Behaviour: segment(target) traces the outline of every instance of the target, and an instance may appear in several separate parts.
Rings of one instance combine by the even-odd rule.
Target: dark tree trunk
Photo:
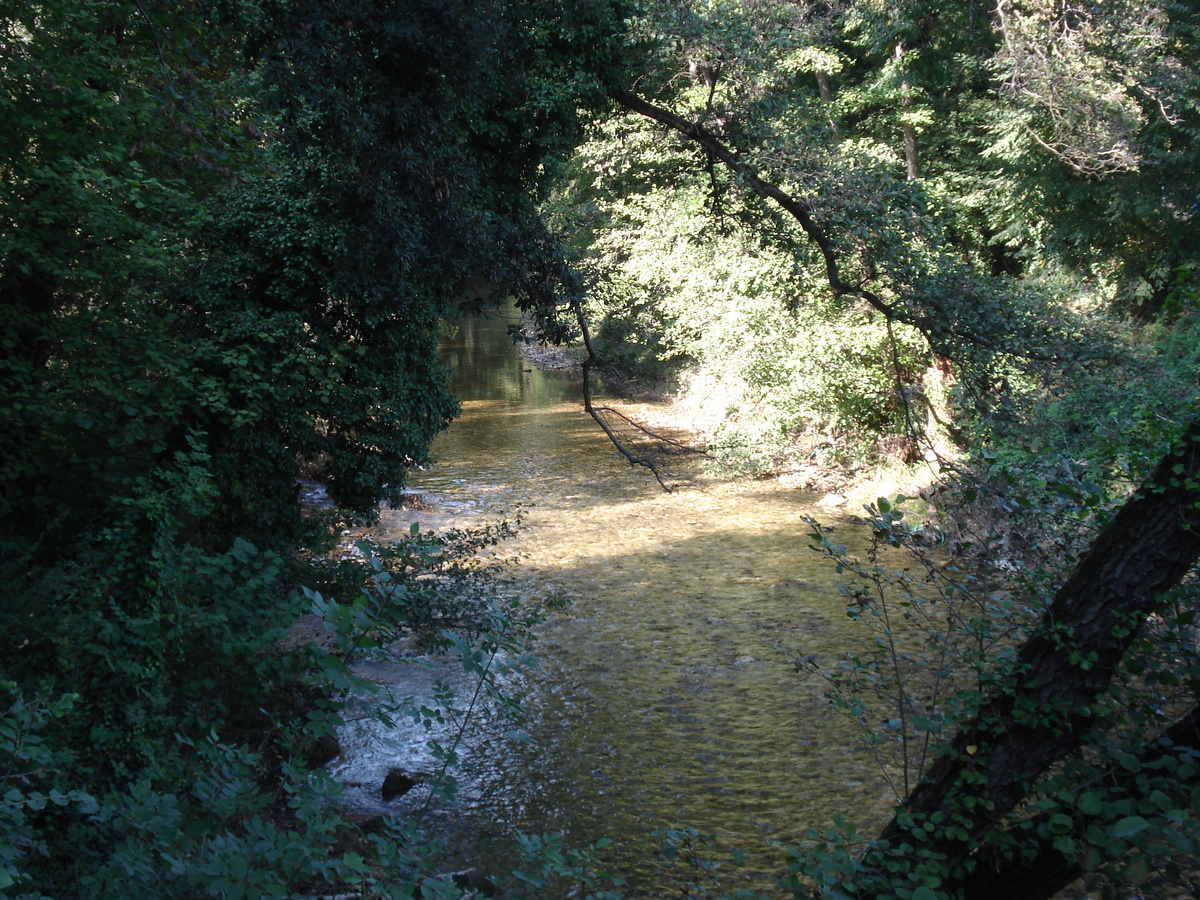
[[[1040,626],[1020,649],[1013,674],[1001,683],[905,802],[905,815],[896,817],[879,835],[893,846],[909,843],[920,853],[944,854],[951,863],[965,861],[984,835],[1017,807],[1032,786],[1052,765],[1078,750],[1093,721],[1092,705],[1109,686],[1116,668],[1148,615],[1161,611],[1160,594],[1175,585],[1200,558],[1200,422],[1197,418],[1186,431],[1178,448],[1165,457],[1145,484],[1117,513],[1056,595]],[[937,828],[929,835],[918,826],[937,813],[953,813],[962,831],[950,838]],[[965,810],[988,810],[970,817]],[[1005,896],[1029,896],[1018,890]]]

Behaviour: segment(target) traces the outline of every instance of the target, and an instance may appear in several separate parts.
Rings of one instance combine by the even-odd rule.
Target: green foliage
[[[607,890],[608,886],[619,888],[624,884],[624,880],[598,868],[599,862],[598,855],[610,841],[604,838],[583,850],[565,847],[561,832],[543,835],[519,835],[522,853],[530,865],[514,870],[513,876],[520,886],[513,896],[533,898],[548,896],[552,892],[567,891],[586,900],[618,900],[624,895],[617,890]]]
[[[533,209],[543,182],[578,134],[576,107],[597,102],[599,79],[616,65],[620,10],[598,1],[568,20],[538,3],[327,3],[113,4],[0,2],[0,292],[0,571],[8,588],[0,619],[6,641],[0,827],[2,886],[33,896],[289,896],[323,887],[407,897],[425,873],[417,848],[368,838],[340,819],[330,786],[304,762],[315,739],[337,728],[339,703],[310,673],[350,683],[346,660],[387,628],[442,646],[469,639],[511,650],[516,635],[464,559],[497,537],[459,537],[437,549],[415,542],[380,558],[363,602],[324,606],[347,652],[336,657],[282,651],[275,642],[305,608],[296,585],[317,574],[298,551],[327,546],[336,525],[372,517],[457,411],[435,348],[439,331],[470,297],[512,291],[527,305],[547,303],[565,277]],[[341,508],[309,514],[300,507],[296,483],[300,471],[322,477]]]
[[[716,433],[713,451],[750,468],[771,468],[799,441],[826,434],[851,444],[851,453],[868,454],[878,436],[904,430],[904,405],[895,383],[898,371],[908,389],[920,395],[929,353],[914,330],[901,326],[890,329],[880,315],[818,292],[815,272],[797,263],[795,248],[768,241],[733,215],[715,217],[705,196],[709,186],[700,177],[662,168],[667,155],[652,131],[611,122],[578,151],[571,170],[572,180],[546,205],[553,224],[564,228],[586,256],[596,345],[606,364],[626,373],[658,381],[680,383],[708,429]]]
[[[1049,249],[1087,270],[1113,280],[1120,309],[1142,317],[1155,317],[1162,308],[1175,268],[1194,259],[1198,250],[1194,242],[1197,72],[1195,62],[1196,11],[1186,4],[1170,2],[1147,7],[1119,2],[1095,10],[1071,26],[1064,11],[1042,3],[1027,4],[998,23],[1006,43],[994,61],[1011,113],[997,124],[997,141],[989,152],[1015,162],[1019,175],[1012,187],[1027,194],[1021,205],[1037,205],[1030,212],[1044,220],[1043,234]],[[1048,216],[1039,209],[1055,209],[1060,215]]]
[[[399,713],[373,684],[354,674],[353,663],[416,638],[458,654],[480,685],[472,697],[443,699],[441,709],[422,712],[464,723],[482,694],[494,694],[504,709],[520,713],[500,687],[515,669],[532,663],[522,650],[530,613],[497,598],[492,568],[475,562],[476,554],[512,531],[506,524],[481,533],[452,535],[444,540],[418,534],[357,568],[359,580],[371,573],[365,589],[345,604],[311,591],[309,608],[331,640],[282,651],[262,609],[279,562],[240,543],[228,557],[195,557],[189,582],[175,575],[189,602],[151,617],[119,616],[116,608],[76,616],[75,627],[93,638],[73,640],[73,675],[81,693],[52,702],[15,700],[0,722],[4,791],[0,830],[13,852],[1,860],[12,882],[56,896],[113,896],[135,888],[150,897],[188,893],[230,896],[291,896],[302,884],[377,890],[379,896],[401,896],[420,880],[434,881],[435,854],[415,831],[406,832],[404,847],[362,832],[339,812],[336,786],[306,761],[317,738],[334,736],[345,703],[386,719]],[[452,791],[455,746],[444,746],[441,789]],[[266,603],[266,609],[288,621],[300,610]],[[54,806],[75,811],[50,817],[42,812]],[[344,565],[338,581],[350,584],[350,571]]]
[[[65,695],[55,699],[41,698],[28,701],[21,696],[12,682],[4,682],[0,687],[5,693],[5,702],[11,702],[0,718],[0,883],[0,890],[21,889],[28,880],[26,856],[46,853],[46,847],[33,818],[49,807],[75,806],[83,813],[95,811],[95,801],[84,792],[75,790],[61,792],[55,787],[48,787],[54,773],[55,755],[40,733],[51,720],[65,718],[79,699],[78,695]]]
[[[692,900],[720,897],[724,900],[763,900],[764,895],[749,889],[728,887],[729,882],[737,878],[736,871],[745,861],[745,852],[736,848],[729,854],[728,865],[718,859],[717,839],[713,836],[701,833],[692,827],[667,829],[658,833],[663,843],[658,852],[664,868],[670,872],[674,891],[678,896]]]
[[[489,626],[496,598],[495,581],[512,560],[485,560],[487,552],[515,534],[520,525],[520,517],[468,530],[448,529],[439,533],[421,532],[415,522],[408,536],[382,543],[367,539],[356,542],[354,555],[337,560],[313,559],[306,594],[324,593],[326,597],[352,595],[376,628],[388,621],[386,632],[371,639],[373,648],[407,637],[423,650],[445,650],[448,646],[444,632],[451,632],[459,639],[473,641]],[[366,647],[341,647],[338,652],[348,658]],[[357,630],[359,639],[371,629]],[[323,617],[332,621],[334,617],[322,612]],[[364,585],[364,570],[370,574]]]
[[[897,822],[918,842],[964,842],[981,815],[992,825],[963,865],[906,841],[864,840],[852,825],[839,820],[831,830],[810,832],[812,844],[793,854],[787,886],[799,896],[816,889],[823,896],[951,897],[961,886],[999,877],[1036,883],[1039,864],[1050,873],[1077,865],[1091,890],[1118,897],[1131,888],[1146,892],[1164,884],[1193,893],[1196,821],[1195,662],[1185,649],[1196,641],[1195,585],[1179,587],[1170,616],[1155,617],[1124,662],[1122,674],[1088,714],[1094,726],[1081,752],[1068,758],[1041,783],[1028,785],[1025,802],[1007,817],[996,817],[985,795],[976,795],[972,776],[982,779],[992,752],[1002,752],[1006,734],[996,733],[993,747],[986,726],[974,731],[979,743],[952,746],[979,765],[969,765],[951,801],[934,814],[920,818],[898,805]],[[866,626],[874,647],[848,655],[835,670],[827,660],[805,659],[804,665],[828,679],[831,701],[863,725],[863,748],[879,762],[903,804],[934,755],[947,752],[959,727],[977,719],[983,694],[1020,681],[1013,650],[1037,627],[1052,571],[1002,573],[993,549],[978,543],[952,564],[934,560],[926,532],[904,525],[900,498],[870,507],[875,537],[863,560],[848,555],[814,522],[813,542],[848,578],[842,587],[851,599],[847,614]],[[1067,710],[1041,705],[1020,711],[1020,721],[1032,728],[1056,728]],[[1054,636],[1060,648],[1070,649],[1074,636],[1064,628]],[[1087,671],[1096,660],[1076,654],[1071,662]]]
[[[1039,610],[1015,600],[1013,587],[988,568],[986,547],[972,547],[972,556],[957,565],[940,565],[930,554],[943,538],[938,532],[904,523],[903,496],[890,501],[883,497],[867,509],[873,534],[863,559],[849,555],[845,547],[835,544],[817,521],[808,518],[813,544],[846,579],[837,585],[848,599],[847,616],[863,625],[872,641],[839,661],[806,658],[797,664],[825,678],[831,703],[852,718],[860,728],[861,748],[874,758],[898,801],[907,797],[957,728],[974,714],[985,685],[1001,676],[1013,660],[1014,650],[1036,622]]]
[[[945,523],[952,545],[974,545],[973,553],[988,545],[988,554],[1010,566],[1053,571],[1080,555],[1094,532],[1163,455],[1197,397],[1197,365],[1194,356],[1195,321],[1185,313],[1174,322],[1141,329],[1136,340],[1111,367],[1051,384],[1048,392],[1034,392],[1003,402],[980,426],[973,437],[974,453],[959,462],[956,473],[928,494],[939,508],[960,510],[958,520],[975,522],[967,534],[953,519]]]
[[[1121,381],[1140,378],[1149,358],[1127,355],[1108,312],[1150,315],[1187,308],[1194,251],[1194,152],[1196,69],[1183,48],[1195,30],[1194,11],[1172,3],[1147,9],[1127,3],[1074,16],[1050,4],[1032,3],[990,14],[969,5],[852,3],[825,5],[735,3],[648,4],[631,25],[642,53],[639,91],[731,147],[740,163],[787,193],[823,231],[843,282],[873,293],[879,304],[869,313],[829,300],[824,257],[715,159],[682,136],[623,121],[606,122],[579,153],[548,209],[590,271],[594,330],[610,365],[695,390],[713,416],[706,424],[752,471],[779,468],[783,451],[812,453],[813,440],[796,442],[797,432],[859,432],[848,458],[859,460],[880,436],[940,437],[926,413],[955,413],[961,426],[950,433],[959,446],[1002,440],[1030,427],[1028,408],[1082,388],[1079,405],[1117,362]],[[931,350],[956,386],[947,410],[930,401],[942,386],[923,374]],[[902,352],[882,352],[880,309],[916,330],[898,334]],[[791,327],[761,328],[757,324],[784,307],[807,311]],[[726,393],[702,389],[715,379],[735,382]]]

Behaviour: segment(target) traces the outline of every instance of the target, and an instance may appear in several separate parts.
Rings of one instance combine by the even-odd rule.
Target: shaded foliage
[[[306,747],[336,726],[338,702],[304,682],[313,660],[273,645],[305,606],[296,587],[316,575],[296,552],[307,544],[320,551],[347,520],[369,520],[458,410],[435,349],[441,323],[498,293],[516,292],[528,306],[552,297],[562,277],[533,208],[542,184],[578,134],[577,109],[596,102],[600,74],[616,57],[581,52],[620,31],[617,11],[596,2],[566,20],[536,2],[102,4],[49,0],[0,4],[0,152],[0,392],[0,569],[8,589],[0,618],[6,639],[1,824],[3,890],[58,896],[202,894],[282,896],[324,883],[410,893],[424,863],[392,840],[375,841],[352,829],[329,803],[330,787],[310,771]],[[456,614],[452,597],[395,611],[411,629],[479,631],[482,597],[473,595]],[[323,478],[340,507],[306,514],[299,504],[299,474]]]

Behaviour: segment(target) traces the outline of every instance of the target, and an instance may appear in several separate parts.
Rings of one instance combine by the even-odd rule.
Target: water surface
[[[569,604],[539,627],[535,649],[543,664],[510,684],[528,710],[528,745],[504,737],[509,727],[484,703],[461,747],[473,769],[461,774],[459,800],[435,813],[471,846],[465,852],[495,868],[514,863],[510,832],[565,832],[567,841],[583,845],[605,836],[615,839],[607,857],[631,883],[633,896],[673,895],[653,853],[656,828],[692,826],[750,854],[734,883],[770,892],[785,863],[782,848],[799,844],[808,825],[825,826],[836,812],[879,816],[890,798],[868,758],[853,750],[854,731],[825,701],[823,681],[795,666],[808,653],[832,661],[866,637],[848,618],[831,569],[810,547],[804,522],[817,498],[770,482],[724,482],[704,475],[696,464],[677,463],[678,489],[665,494],[648,473],[628,467],[581,408],[577,373],[540,371],[514,352],[502,318],[467,321],[444,347],[464,414],[433,446],[435,465],[410,480],[432,502],[430,511],[385,511],[383,530],[406,534],[414,518],[424,528],[483,523],[522,509],[521,531],[501,552],[521,557],[512,588],[531,600],[559,599]],[[377,730],[348,728],[343,736],[350,749],[333,771],[342,781],[361,784],[356,801],[369,807],[387,768],[436,765],[422,748],[426,735],[417,727],[401,726],[382,744]],[[405,667],[375,673],[418,695],[447,671]],[[862,540],[854,524],[821,513],[842,540]],[[623,411],[653,421],[654,405],[626,403]],[[414,808],[426,802],[419,789],[387,808]]]

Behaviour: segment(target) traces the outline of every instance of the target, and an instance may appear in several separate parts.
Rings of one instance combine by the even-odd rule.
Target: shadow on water
[[[810,547],[804,517],[814,498],[770,483],[727,483],[691,470],[676,493],[662,494],[649,474],[627,468],[578,406],[576,375],[537,371],[515,354],[500,321],[467,322],[446,350],[463,401],[463,416],[434,446],[435,465],[411,481],[434,505],[430,512],[385,511],[382,532],[406,533],[415,518],[424,528],[480,524],[522,508],[523,528],[503,551],[522,557],[507,584],[532,602],[563,599],[570,603],[539,626],[535,651],[543,663],[508,684],[527,709],[528,744],[506,738],[511,725],[485,704],[462,743],[468,764],[457,801],[434,815],[463,842],[472,863],[499,871],[515,864],[511,832],[564,832],[568,842],[584,845],[604,836],[615,840],[606,857],[632,884],[631,896],[667,896],[670,892],[653,856],[654,829],[689,825],[749,854],[743,885],[769,891],[785,863],[780,848],[799,844],[807,825],[826,825],[834,813],[881,814],[890,798],[870,760],[853,750],[854,732],[824,699],[824,681],[796,667],[797,657],[812,654],[832,661],[866,638],[848,619],[831,570]],[[431,768],[424,729],[406,724],[389,734],[351,725],[343,736],[348,751],[334,768],[335,778],[363,786],[350,794],[365,809],[409,810],[426,803],[421,789],[385,806],[374,797],[388,767]],[[370,673],[402,694],[427,695],[437,677],[453,677],[445,662],[430,661],[427,669],[400,663]],[[850,522],[832,522],[850,541],[866,539]]]

